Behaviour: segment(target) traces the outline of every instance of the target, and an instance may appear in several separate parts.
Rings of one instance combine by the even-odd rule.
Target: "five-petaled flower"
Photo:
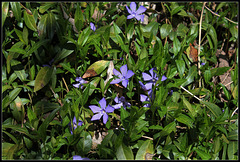
[[[114,100],[117,104],[116,105],[112,105],[112,108],[113,106],[116,110],[117,109],[121,108],[122,105],[125,110],[127,108],[125,107],[129,107],[132,105],[128,102],[127,102],[124,96],[121,96],[120,98],[116,96]]]
[[[148,83],[146,83],[146,87],[150,87],[149,88],[155,85],[155,84],[158,80],[158,76],[157,75],[153,70],[157,71],[156,70],[156,68],[153,68],[149,70],[149,71],[151,75],[148,74],[144,72],[142,73],[143,79],[144,81],[148,81]]]
[[[91,121],[96,120],[100,120],[100,119],[103,115],[103,122],[105,125],[108,120],[108,114],[106,113],[110,113],[114,111],[114,108],[110,105],[106,106],[106,102],[105,98],[102,98],[99,102],[100,107],[99,107],[95,105],[91,105],[89,106],[93,113],[97,113],[91,118]]]
[[[73,127],[74,131],[77,127],[77,126],[81,126],[83,123],[80,119],[77,123],[76,118],[74,115],[73,122]],[[71,122],[69,124],[71,134],[73,134]]]
[[[74,87],[79,88],[80,84],[81,86],[81,90],[83,88],[83,84],[87,83],[87,81],[86,81],[80,77],[77,77],[75,80],[80,83],[73,84]]]
[[[144,6],[140,6],[137,11],[136,8],[136,4],[135,2],[131,2],[130,5],[130,10],[127,5],[126,7],[130,15],[127,16],[127,19],[137,18],[135,19],[140,20],[143,22],[144,20],[144,15],[138,15],[141,14],[147,10]]]
[[[73,160],[91,160],[88,158],[82,158],[82,157],[78,155],[74,155],[73,158]]]
[[[90,27],[94,32],[96,29],[95,25],[91,22],[90,23]]]
[[[125,65],[124,65],[121,67],[120,68],[121,73],[115,69],[113,69],[113,71],[114,75],[118,76],[118,79],[112,80],[110,84],[116,84],[120,82],[122,82],[122,84],[126,89],[127,87],[129,79],[128,81],[128,79],[134,75],[134,72],[132,70],[128,70],[127,65],[126,63]]]

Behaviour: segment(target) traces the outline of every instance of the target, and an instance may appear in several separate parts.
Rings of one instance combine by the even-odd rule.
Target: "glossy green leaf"
[[[180,25],[179,23],[177,30],[177,34],[178,36],[183,37],[187,35],[188,29],[185,25],[181,23]]]
[[[92,93],[93,93],[97,86],[101,78],[100,77],[96,77],[89,83],[90,85],[89,95],[90,97]]]
[[[39,20],[37,28],[38,30],[38,34],[40,38],[42,38],[46,35],[46,31],[47,21],[48,14],[44,14],[46,15],[41,16],[40,20]]]
[[[2,28],[3,26],[5,21],[8,14],[9,6],[9,2],[2,2]]]
[[[218,76],[223,74],[228,71],[231,67],[217,67],[219,68],[214,68],[210,70],[213,78],[213,76]]]
[[[194,78],[197,74],[197,70],[196,66],[192,66],[189,70],[188,75],[186,78],[187,79],[182,85],[183,87],[188,85],[194,81]]]
[[[28,28],[34,31],[37,31],[37,28],[35,20],[32,14],[31,16],[29,13],[28,14],[26,10],[24,10],[24,21]]]
[[[229,160],[237,160],[238,159],[238,155],[234,155],[237,151],[238,153],[238,141],[230,141],[228,145],[227,151],[228,159]]]
[[[53,13],[49,12],[47,17],[46,24],[46,29],[48,38],[51,39],[53,38],[55,31],[55,26],[57,22],[56,23],[55,16],[54,17]]]
[[[35,80],[34,92],[35,92],[41,89],[49,82],[53,72],[53,68],[50,68],[46,66],[44,67],[42,67],[38,73]]]
[[[196,151],[199,156],[200,156],[202,160],[208,160],[212,157],[211,156],[210,154],[203,151],[199,149],[194,150]]]
[[[3,142],[2,145],[2,160],[14,160],[13,157],[14,154],[18,147],[18,146],[17,144],[13,144],[5,142]]]
[[[167,126],[165,126],[161,132],[154,135],[154,139],[155,139],[160,136],[161,137],[165,136],[169,134],[173,131],[176,131],[176,123],[174,122],[169,123]]]
[[[83,154],[83,155],[87,153],[91,150],[92,144],[92,139],[91,135],[87,132],[85,132],[85,131],[81,133],[80,137],[81,137],[78,143],[77,142],[77,146],[78,150],[81,150],[81,154]]]
[[[125,24],[127,19],[125,15],[121,15],[120,18],[119,16],[116,22],[116,25],[120,27],[124,24]]]
[[[185,71],[185,62],[182,60],[176,60],[176,63],[177,67],[180,77],[181,78],[182,78]]]
[[[167,37],[172,30],[172,25],[168,24],[163,24],[160,28],[161,39],[163,39]]]
[[[146,140],[141,146],[137,152],[135,159],[136,160],[150,160],[148,159],[149,155],[153,155],[154,154],[154,150],[152,141],[150,140]]]
[[[44,45],[49,42],[49,39],[43,39],[45,40],[41,40],[34,44],[27,53],[27,57],[28,56],[34,52],[40,47],[43,45]]]
[[[83,78],[91,77],[94,76],[98,75],[103,72],[104,69],[105,71],[106,67],[108,67],[110,61],[104,60],[100,60],[95,62],[91,65],[90,65],[82,77]]]
[[[215,117],[217,117],[221,115],[222,113],[221,109],[215,104],[210,102],[204,101],[201,100],[200,102],[205,105],[206,105],[208,109],[212,112]]]
[[[232,131],[228,134],[228,139],[230,140],[234,140],[238,141],[238,130],[237,129]]]
[[[191,128],[193,127],[194,120],[187,116],[188,115],[180,114],[179,116],[175,118],[177,121],[186,125]]]
[[[206,83],[209,83],[210,79],[212,78],[211,71],[212,70],[206,70],[204,73],[204,79]]]
[[[20,22],[22,17],[21,13],[21,9],[20,2],[10,2],[11,6],[11,8],[15,17],[17,20],[18,21]]]
[[[74,17],[75,23],[76,29],[77,27],[78,32],[80,32],[83,27],[84,23],[83,25],[84,21],[84,19],[82,11],[78,3],[77,4],[77,5]]]
[[[55,4],[55,2],[46,2],[42,4],[42,2],[40,8],[39,7],[39,11],[41,14],[45,12],[51,7],[53,7]]]
[[[74,52],[74,50],[70,50],[63,48],[61,52],[58,53],[54,60],[54,62],[60,61],[61,60],[65,58]]]
[[[127,146],[123,143],[120,145],[119,145],[116,151],[116,156],[118,160],[134,160],[134,156],[131,148]]]
[[[186,107],[189,111],[192,117],[194,118],[197,114],[197,112],[193,109],[191,104],[187,101],[185,97],[183,95],[183,102]]]

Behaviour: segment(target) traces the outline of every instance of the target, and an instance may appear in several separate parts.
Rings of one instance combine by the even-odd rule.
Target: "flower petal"
[[[139,83],[143,90],[146,91],[146,88],[144,84],[140,81],[139,82]]]
[[[127,73],[128,70],[127,65],[126,63],[125,66],[124,64],[121,68],[120,66],[120,70],[123,76],[125,77]]]
[[[107,113],[104,113],[103,116],[103,122],[105,125],[108,120],[108,116]]]
[[[147,91],[151,89],[152,89],[153,83],[147,83],[146,82],[145,87]]]
[[[76,79],[75,80],[79,82],[83,79],[80,77],[76,77]]]
[[[123,103],[119,103],[115,105],[113,105],[111,106],[115,109],[117,109],[121,108],[122,105],[123,107]]]
[[[95,120],[99,120],[102,116],[102,114],[100,113],[96,113],[98,114],[93,115],[91,119],[91,121]]]
[[[128,14],[127,19],[131,19],[135,17],[134,15],[129,15]]]
[[[137,11],[136,10],[136,3],[135,2],[131,2],[130,4],[130,8],[132,11],[133,12]]]
[[[142,74],[144,81],[148,81],[153,79],[152,76],[151,76],[148,74],[144,72]]]
[[[78,155],[74,155],[73,158],[73,160],[82,160],[82,157]]]
[[[110,113],[112,113],[114,111],[114,107],[113,107],[110,105],[109,104],[105,110],[105,112]]]
[[[148,9],[143,6],[140,6],[136,12],[137,15],[141,14],[147,10]]]
[[[118,76],[120,78],[122,75],[120,72],[115,69],[113,69],[113,71],[114,75]]]
[[[132,14],[132,12],[128,7],[127,5],[126,8],[127,9],[129,14]]]
[[[116,96],[114,100],[116,103],[120,103],[119,98]]]
[[[144,19],[144,15],[137,15],[134,17],[138,20],[141,20],[143,23]]]
[[[102,98],[99,102],[100,105],[103,110],[106,108],[106,102],[105,98]]]
[[[128,79],[134,75],[134,72],[132,70],[128,70],[126,76],[124,77]]]
[[[80,84],[81,83],[75,83],[77,84],[73,84],[73,85],[75,88],[79,88]]]
[[[165,81],[167,78],[165,75],[163,75],[161,81]]]
[[[89,107],[92,111],[94,113],[101,112],[102,109],[99,107],[94,105],[90,105]]]
[[[122,85],[126,88],[127,88],[128,82],[127,78],[126,80],[124,80],[122,81]]]
[[[141,94],[140,95],[140,101],[142,102],[147,101],[148,96]]]
[[[109,83],[112,84],[116,84],[122,81],[122,79],[116,79],[114,80],[113,80]]]
[[[94,32],[96,29],[96,28],[94,24],[90,22],[90,27]]]

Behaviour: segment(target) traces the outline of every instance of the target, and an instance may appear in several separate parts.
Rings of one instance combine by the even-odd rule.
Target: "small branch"
[[[51,87],[52,86],[48,86],[50,87],[50,89],[54,95],[55,97],[56,95],[56,94]],[[58,97],[57,99],[58,101],[61,106],[63,106],[63,105],[60,99]]]
[[[153,138],[145,136],[141,136],[144,138],[148,138],[147,139],[153,140]]]
[[[205,6],[205,8],[211,12],[213,14],[219,17],[220,17],[220,15],[212,11],[212,10]],[[238,25],[238,23],[231,20],[226,17],[224,17],[225,19],[233,23]]]
[[[233,112],[231,116],[231,118],[238,109],[238,106]]]
[[[180,85],[181,88],[191,95],[198,100],[201,101],[201,99],[200,99],[187,90],[183,87],[181,86]]]
[[[66,87],[67,91],[68,93],[69,91],[69,90],[64,78],[62,76],[62,79]]]
[[[200,53],[201,39],[201,33],[202,19],[203,15],[204,7],[206,3],[207,2],[204,2],[202,8],[201,17],[200,17],[199,32],[199,38],[198,53],[198,69],[199,77],[201,75],[200,66]],[[201,86],[201,79],[199,79],[199,89]]]

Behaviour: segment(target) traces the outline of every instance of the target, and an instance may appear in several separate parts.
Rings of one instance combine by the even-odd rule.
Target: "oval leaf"
[[[51,77],[53,70],[53,68],[50,68],[46,66],[46,67],[41,68],[36,77],[34,89],[34,93],[35,92],[43,88],[49,81]]]
[[[149,160],[147,159],[151,156],[149,155],[153,155],[154,151],[152,141],[150,140],[148,140],[144,142],[141,146],[137,152],[135,160]]]
[[[98,61],[92,64],[87,70],[82,77],[82,78],[86,78],[91,77],[98,75],[108,66],[110,61],[103,60],[99,60],[101,61]]]
[[[27,13],[26,9],[24,12],[24,19],[25,23],[29,29],[34,30],[32,31],[37,31],[37,27],[35,21],[34,16]]]

